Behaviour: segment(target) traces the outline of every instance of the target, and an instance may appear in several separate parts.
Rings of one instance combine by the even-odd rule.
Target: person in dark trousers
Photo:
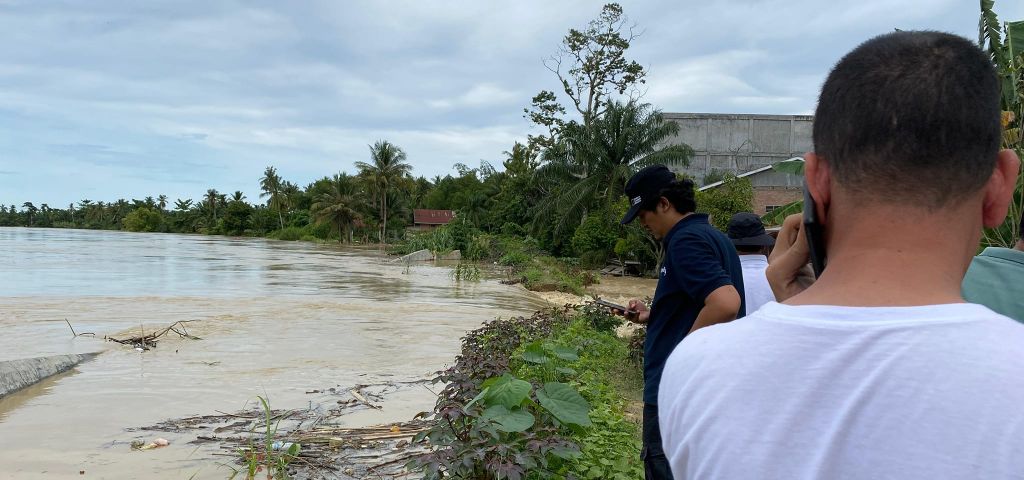
[[[745,314],[742,269],[737,253],[731,241],[709,223],[708,215],[696,213],[694,183],[687,179],[678,180],[665,165],[654,165],[640,170],[626,183],[625,192],[632,206],[621,221],[627,224],[638,218],[642,225],[665,245],[665,252],[653,301],[649,310],[639,299],[629,301],[630,319],[647,326],[644,354],[643,458],[647,480],[673,479],[662,445],[658,421],[657,397],[664,363],[676,346],[690,333],[698,329],[732,320]]]

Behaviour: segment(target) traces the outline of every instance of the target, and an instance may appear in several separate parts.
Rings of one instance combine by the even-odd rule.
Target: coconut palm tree
[[[351,243],[353,226],[356,221],[362,219],[358,210],[359,202],[355,180],[344,172],[333,176],[330,182],[330,190],[317,196],[314,200],[310,210],[316,220],[320,222],[329,222],[336,230],[342,240]]]
[[[27,226],[33,226],[34,220],[35,215],[38,209],[32,202],[24,202],[22,207],[26,209],[27,217]]]
[[[579,225],[590,209],[610,207],[621,195],[626,181],[638,170],[651,164],[687,165],[694,152],[689,146],[682,144],[665,146],[665,142],[679,131],[678,123],[664,121],[660,113],[647,104],[612,102],[602,117],[594,119],[590,128],[572,121],[564,127],[560,144],[545,151],[546,163],[538,169],[537,174],[542,181],[547,180],[556,186],[539,206],[538,220],[547,220],[557,216],[556,232],[567,226]]]
[[[361,175],[365,176],[372,188],[380,207],[381,222],[380,241],[386,243],[386,231],[388,211],[387,193],[392,189],[397,180],[409,174],[412,168],[406,161],[406,154],[401,148],[385,140],[381,140],[370,146],[371,158],[371,163],[361,162],[356,162],[355,166],[359,169]]]
[[[272,166],[267,166],[264,175],[260,181],[261,191],[260,198],[268,197],[268,206],[277,211],[279,219],[279,228],[284,229],[282,210],[285,204],[284,191],[284,186],[281,177],[277,174],[276,169]]]
[[[232,199],[230,200],[240,202],[245,200],[245,196],[243,192],[239,191],[235,191],[232,195]]]
[[[208,189],[207,194],[206,192],[205,200],[212,212],[212,216],[214,223],[217,219],[217,207],[220,196],[216,189]]]
[[[168,203],[168,198],[166,195],[162,194],[158,196],[157,201],[157,206],[162,213],[165,209]]]

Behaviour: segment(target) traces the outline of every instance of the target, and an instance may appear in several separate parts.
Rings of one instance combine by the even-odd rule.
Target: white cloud
[[[287,179],[301,183],[344,169],[367,157],[367,144],[385,138],[405,148],[417,175],[447,174],[455,161],[473,165],[482,159],[493,161],[531,130],[521,111],[539,89],[561,90],[554,76],[542,66],[569,28],[582,26],[599,12],[600,4],[581,0],[490,3],[462,1],[440,3],[415,1],[270,3],[259,6],[235,0],[223,2],[54,2],[5,2],[0,9],[0,173],[0,191],[0,202],[21,204],[25,200],[63,204],[87,194],[94,199],[132,198],[163,193],[176,197],[197,196],[210,187],[225,191],[242,190],[255,199],[257,181],[265,165],[277,165]],[[626,11],[645,33],[634,42],[629,55],[650,69],[645,100],[664,111],[809,113],[827,70],[843,52],[872,35],[898,28],[934,28],[976,37],[976,4],[951,0],[719,0],[684,3],[621,0]],[[1024,19],[1024,2],[997,1],[1002,20]]]

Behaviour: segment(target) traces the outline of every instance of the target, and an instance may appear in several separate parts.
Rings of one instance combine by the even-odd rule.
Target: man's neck
[[[949,216],[879,214],[850,214],[832,230],[827,250],[827,268],[815,284],[786,303],[809,305],[882,306],[913,306],[963,302],[960,292],[961,283],[977,244],[981,228],[956,224]]]
[[[1020,251],[1024,251],[1024,239],[1022,239],[1017,242],[1014,247],[1015,249]]]

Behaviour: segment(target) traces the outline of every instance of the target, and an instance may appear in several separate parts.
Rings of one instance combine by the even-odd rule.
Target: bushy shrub
[[[158,232],[162,230],[163,218],[159,213],[147,207],[141,207],[132,211],[124,218],[123,223],[125,230],[136,232]]]
[[[527,265],[530,261],[532,257],[524,251],[519,250],[515,250],[507,253],[500,257],[498,261],[499,264],[507,266],[519,267]]]
[[[626,354],[626,345],[613,335],[593,329],[591,320],[565,310],[491,322],[463,337],[462,351],[453,366],[439,374],[434,381],[446,384],[430,417],[431,429],[417,437],[417,441],[429,440],[430,451],[411,465],[424,473],[426,479],[458,478],[469,479],[549,479],[590,478],[633,479],[642,477],[638,426],[624,417],[624,396],[612,385]]]
[[[589,252],[602,252],[606,255],[612,251],[619,234],[619,227],[610,220],[606,213],[595,213],[588,216],[576,230],[571,240],[572,246],[577,255],[582,255]]]
[[[274,239],[289,241],[297,241],[302,239],[302,237],[308,234],[305,228],[290,226],[269,233],[266,237]]]

